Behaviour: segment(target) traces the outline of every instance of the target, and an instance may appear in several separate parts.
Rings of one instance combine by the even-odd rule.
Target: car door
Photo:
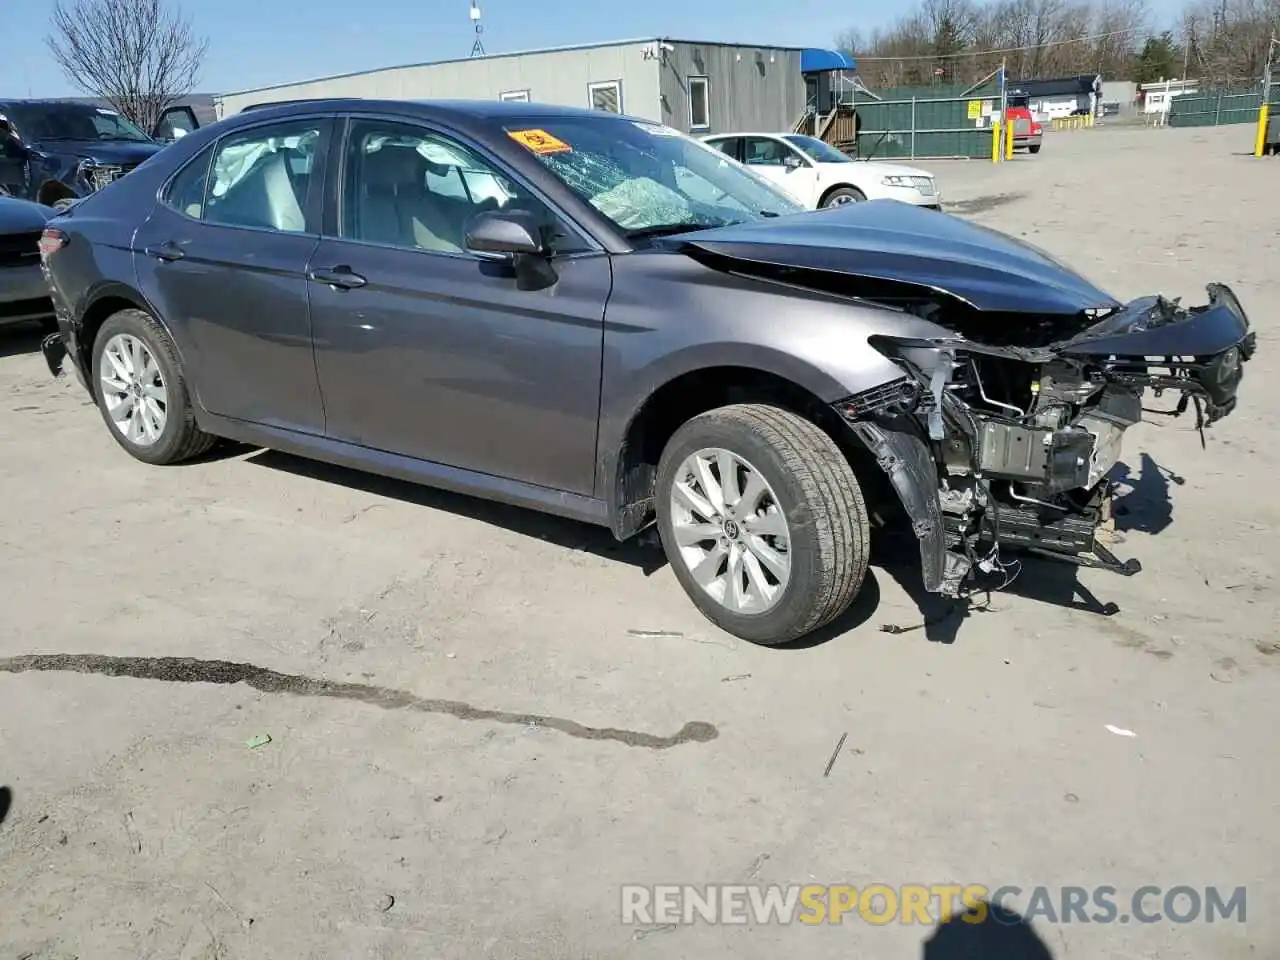
[[[743,152],[742,161],[754,171],[770,180],[793,196],[798,201],[808,207],[815,207],[818,184],[818,171],[812,161],[791,145],[778,138],[756,136],[743,138]]]
[[[151,132],[151,136],[158,141],[171,142],[189,134],[200,127],[194,111],[190,106],[183,105],[168,108],[163,111]]]
[[[585,495],[593,492],[605,305],[612,287],[609,258],[484,150],[427,125],[353,116],[341,147],[343,176],[336,183],[325,234],[311,260],[311,302],[317,366],[331,438],[401,455]],[[533,211],[554,243],[555,282],[538,290],[519,289],[511,264],[467,252],[465,226],[476,213],[504,208]]]
[[[141,290],[189,348],[184,355],[200,403],[214,415],[323,435],[324,419],[312,350],[306,266],[318,243],[325,160],[334,118],[319,115],[256,125],[227,134],[199,153],[172,178],[134,240],[134,257]]]

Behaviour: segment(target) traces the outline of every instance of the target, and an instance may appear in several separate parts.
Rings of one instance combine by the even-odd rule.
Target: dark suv
[[[170,142],[198,127],[193,110],[186,106],[172,107],[163,114],[157,126],[149,135],[112,108],[81,101],[38,100],[0,100],[0,195],[11,195],[60,209],[126,174]]]

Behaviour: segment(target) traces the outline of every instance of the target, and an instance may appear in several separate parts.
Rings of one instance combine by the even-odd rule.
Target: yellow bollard
[[[1001,125],[999,120],[993,120],[992,125],[992,136],[991,159],[993,163],[999,163],[1001,159]]]
[[[1094,126],[1094,114],[1091,113],[1086,115],[1086,127],[1091,128]]]
[[[1263,103],[1259,109],[1259,113],[1255,140],[1254,157],[1263,157],[1266,144],[1266,136],[1268,128],[1269,112],[1269,104]]]
[[[1007,124],[1005,142],[1005,154],[1004,158],[1008,160],[1012,160],[1014,156],[1014,142],[1015,124],[1011,122]]]

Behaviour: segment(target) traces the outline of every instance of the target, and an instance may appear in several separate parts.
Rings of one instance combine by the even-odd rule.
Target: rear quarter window
[[[162,198],[166,206],[192,219],[202,219],[210,162],[213,151],[213,144],[200,152],[197,156],[187,163],[171,181]]]

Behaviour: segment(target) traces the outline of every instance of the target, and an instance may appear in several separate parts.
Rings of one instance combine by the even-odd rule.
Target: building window
[[[692,131],[704,130],[710,127],[709,106],[709,82],[707,77],[688,77],[688,85],[690,108],[690,124]]]
[[[501,101],[514,102],[530,102],[530,91],[527,89],[519,90],[507,91],[500,93],[499,98]]]
[[[615,113],[622,113],[622,85],[620,80],[589,84],[589,104],[592,109]]]

